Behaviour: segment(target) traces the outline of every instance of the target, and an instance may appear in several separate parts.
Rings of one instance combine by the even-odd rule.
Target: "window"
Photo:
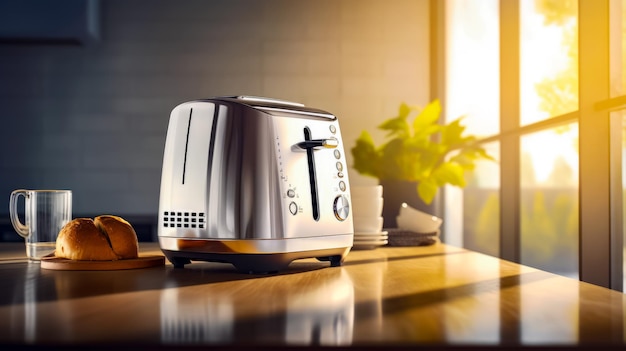
[[[476,1],[447,0],[443,6],[434,0],[431,5],[444,12],[444,25],[434,26],[445,33],[445,69],[443,75],[432,77],[445,83],[439,89],[448,120],[467,114],[468,131],[481,137],[481,142],[499,161],[493,165],[480,164],[468,180],[468,186],[461,191],[445,188],[444,217],[453,221],[444,226],[444,241],[599,285],[622,289],[626,230],[622,224],[623,211],[626,215],[626,167],[626,119],[626,0],[579,1],[575,0],[498,0]]]

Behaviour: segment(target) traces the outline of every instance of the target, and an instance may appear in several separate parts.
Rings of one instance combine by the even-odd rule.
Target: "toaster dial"
[[[335,198],[333,206],[334,213],[337,219],[341,221],[345,220],[348,216],[350,212],[350,208],[348,199],[343,195],[340,195]]]

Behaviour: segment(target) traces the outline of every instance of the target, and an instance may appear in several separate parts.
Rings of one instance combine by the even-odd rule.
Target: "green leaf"
[[[363,131],[357,140],[355,145],[351,150],[353,156],[354,162],[353,168],[362,174],[377,177],[379,176],[377,167],[379,155],[377,153],[372,137],[367,131]]]
[[[476,157],[475,153],[467,152],[463,152],[459,154],[454,156],[455,157],[450,158],[449,162],[452,162],[459,165],[460,166],[465,170],[470,170],[474,169]]]
[[[442,128],[442,143],[447,145],[452,146],[458,145],[468,141],[468,137],[463,137],[463,133],[466,127],[461,124],[461,117],[451,122]]]
[[[409,135],[409,127],[407,121],[403,119],[398,118],[394,118],[385,122],[378,127],[379,129],[388,131],[386,137],[398,137],[403,138]]]
[[[388,131],[387,137],[394,137],[405,138],[410,135],[410,130],[407,118],[411,110],[411,109],[406,103],[402,103],[399,109],[398,116],[387,120],[378,126],[379,129]]]
[[[480,158],[496,162],[496,159],[487,153],[485,149],[481,147],[478,147],[476,151]]]
[[[411,142],[417,145],[420,145],[420,147],[425,148],[434,142],[432,136],[438,133],[442,130],[442,126],[437,124],[433,124],[435,125],[426,126],[418,130],[416,130],[411,138]]]
[[[370,134],[366,131],[362,131],[362,132],[358,139],[356,140],[364,142],[365,144],[370,145],[373,147],[374,147],[374,143],[373,139]]]
[[[461,165],[451,162],[444,162],[431,173],[432,178],[437,185],[442,186],[446,184],[449,184],[460,187],[465,187],[464,169]]]
[[[467,170],[471,170],[474,169],[476,161],[482,159],[486,160],[495,161],[495,159],[486,152],[485,149],[477,145],[473,145],[467,147],[463,149],[457,154],[452,157],[448,161],[457,163]]]
[[[422,133],[428,128],[431,127],[438,122],[440,115],[441,110],[441,106],[438,99],[436,99],[428,104],[418,115],[414,120],[412,126],[415,134]]]
[[[419,182],[417,186],[417,192],[420,197],[426,204],[430,204],[433,200],[437,193],[438,189],[438,185],[430,179],[426,179]]]
[[[399,118],[403,118],[406,120],[411,111],[411,107],[409,107],[406,103],[402,102],[399,108],[398,116]]]
[[[383,146],[381,150],[383,156],[380,163],[380,174],[382,179],[402,179],[407,176],[405,167],[411,162],[407,162],[407,157],[411,157],[406,151],[403,141],[400,139],[393,139]]]

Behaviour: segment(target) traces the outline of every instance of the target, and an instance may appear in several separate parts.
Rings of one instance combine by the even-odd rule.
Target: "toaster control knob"
[[[343,195],[340,195],[335,198],[333,206],[334,213],[337,219],[341,221],[345,220],[348,216],[350,212],[350,208],[348,199]]]
[[[298,210],[298,207],[296,203],[295,202],[291,202],[289,205],[289,211],[290,211],[292,215],[296,215]]]

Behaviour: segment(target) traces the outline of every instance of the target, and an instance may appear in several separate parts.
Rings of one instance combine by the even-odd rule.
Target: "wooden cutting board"
[[[72,260],[51,256],[53,257],[45,257],[41,259],[41,268],[53,270],[95,270],[101,271],[108,270],[117,270],[136,269],[163,266],[165,263],[165,256],[141,256],[135,259],[126,259],[114,261],[82,261]]]

